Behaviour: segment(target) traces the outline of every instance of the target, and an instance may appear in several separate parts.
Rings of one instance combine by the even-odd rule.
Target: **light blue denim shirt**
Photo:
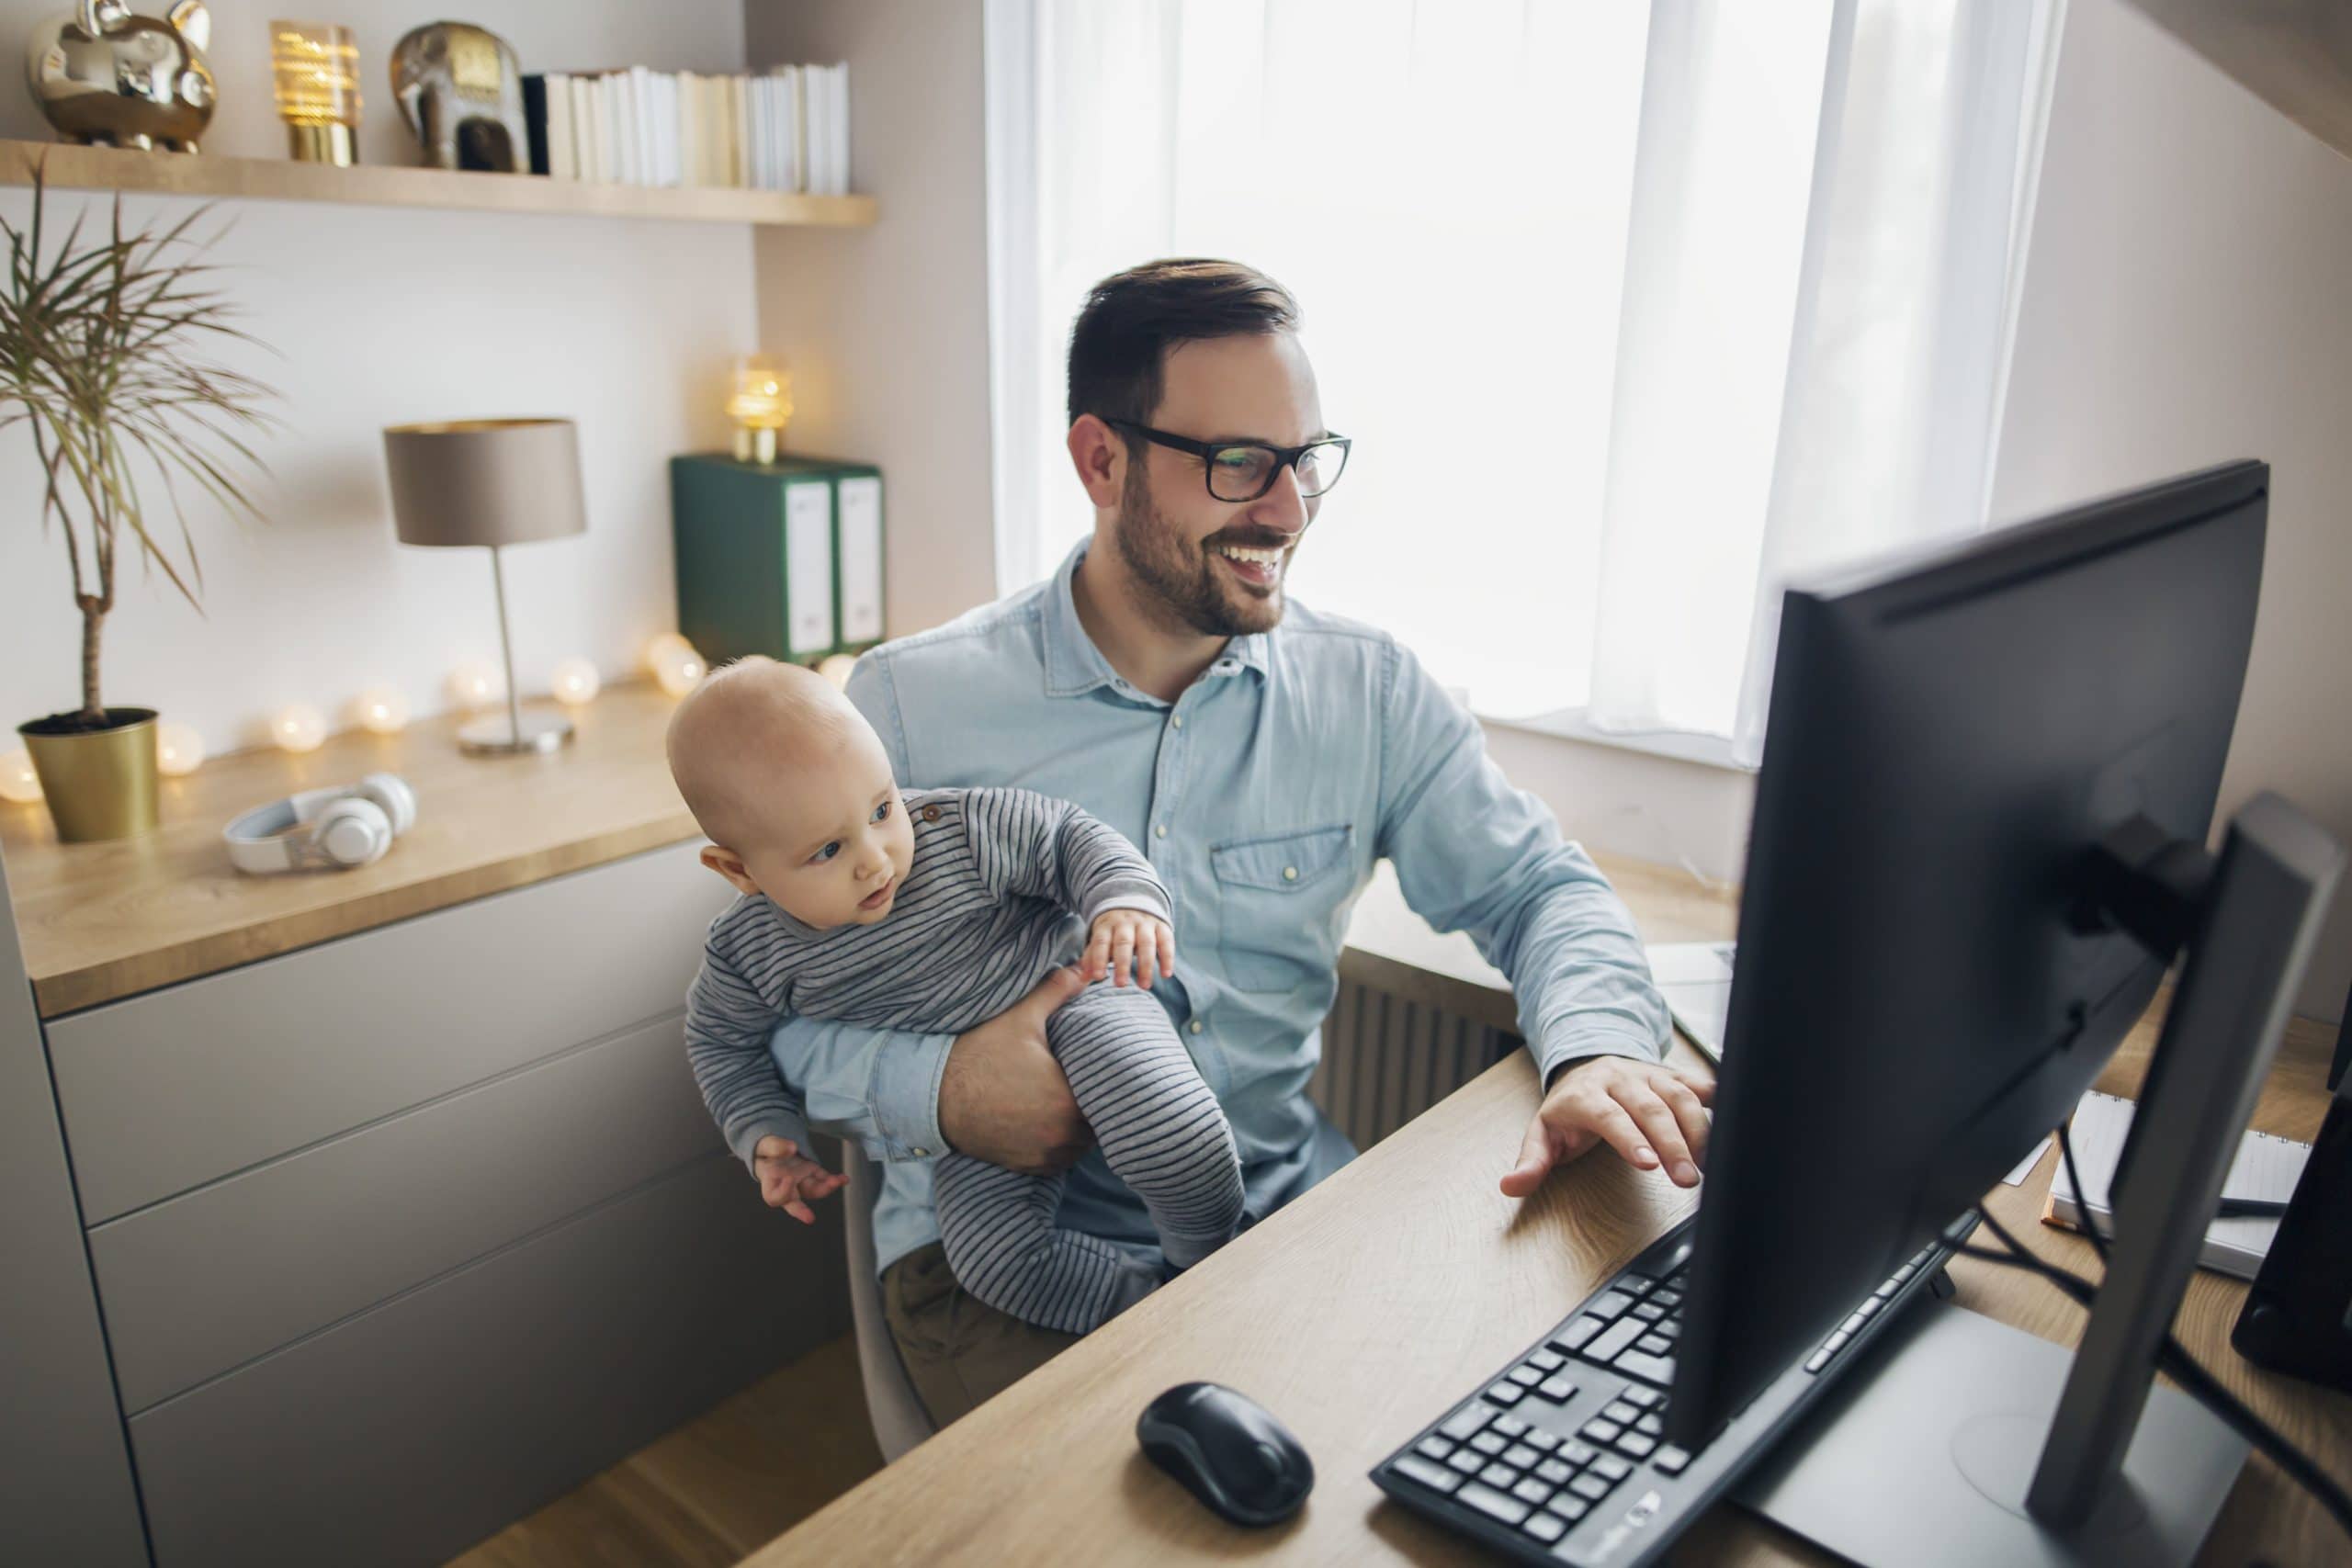
[[[1070,589],[1083,544],[1048,581],[931,631],[874,649],[858,661],[847,693],[880,734],[901,786],[1014,786],[1071,800],[1141,846],[1171,894],[1178,976],[1155,989],[1231,1120],[1245,1168],[1249,1213],[1260,1218],[1319,1175],[1317,1113],[1307,1097],[1350,912],[1380,857],[1393,861],[1408,904],[1440,931],[1464,930],[1514,985],[1521,1030],[1542,1072],[1597,1053],[1662,1059],[1670,1025],[1628,913],[1598,870],[1534,797],[1512,788],[1487,756],[1477,725],[1392,637],[1293,602],[1274,631],[1239,637],[1171,705],[1133,688],[1114,671],[1080,626]],[[772,1048],[786,1080],[803,1089],[811,1122],[861,1142],[887,1172],[874,1223],[881,1267],[936,1238],[928,1161],[945,1147],[937,1124],[937,1090],[951,1039],[797,1018],[778,1027]],[[1060,1223],[1123,1244],[1151,1245],[1148,1217],[1095,1152],[1071,1172]]]

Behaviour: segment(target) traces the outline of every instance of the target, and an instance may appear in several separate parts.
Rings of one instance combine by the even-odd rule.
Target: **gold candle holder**
[[[767,355],[754,355],[739,359],[735,368],[732,392],[726,405],[726,413],[737,423],[733,451],[737,460],[764,465],[775,462],[782,433],[794,412],[789,391],[789,378],[780,363]]]
[[[293,159],[348,166],[356,162],[355,132],[360,121],[361,101],[357,80],[357,51],[351,30],[333,24],[277,20],[270,23],[276,104],[288,129],[290,152]]]

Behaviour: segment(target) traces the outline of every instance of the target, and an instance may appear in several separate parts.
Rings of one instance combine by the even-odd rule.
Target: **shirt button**
[[[1295,866],[1284,866],[1283,873],[1283,878],[1287,881],[1296,881],[1298,873]]]
[[[1201,1020],[1195,1019],[1189,1023],[1190,1032],[1196,1035],[1203,1033],[1205,1026]]]
[[[922,811],[922,817],[926,822],[934,822],[938,820],[940,814],[939,808],[934,806],[926,806]]]
[[[930,1157],[932,1151],[926,1147],[917,1146],[910,1151],[915,1157],[922,1158]]]
[[[1154,829],[1154,834],[1156,838],[1164,839],[1167,835],[1167,829],[1165,824],[1159,824]]]
[[[1171,716],[1170,723],[1171,728],[1182,730],[1184,722],[1183,717],[1180,715]]]

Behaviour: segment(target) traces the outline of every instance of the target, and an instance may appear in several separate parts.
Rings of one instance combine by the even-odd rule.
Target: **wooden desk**
[[[1577,1301],[1691,1207],[1696,1198],[1606,1156],[1581,1160],[1522,1205],[1497,1190],[1537,1098],[1532,1066],[1522,1053],[1500,1064],[1212,1258],[748,1560],[752,1568],[807,1563],[1152,1562],[1249,1559],[1340,1564],[1475,1560],[1470,1545],[1385,1500],[1365,1473],[1378,1459],[1548,1328]],[[1197,1378],[1235,1385],[1263,1403],[1296,1432],[1317,1462],[1317,1485],[1305,1510],[1287,1525],[1263,1533],[1226,1527],[1139,1455],[1132,1430],[1139,1410],[1166,1387]],[[1366,892],[1342,971],[1508,1026],[1508,990],[1462,938],[1437,938],[1403,909],[1392,885]],[[2341,1475],[2352,1472],[2352,1400],[2251,1370],[2225,1344],[2245,1286],[2199,1270],[2177,1325],[2184,1343],[2239,1394]],[[2322,1512],[2257,1458],[2238,1483],[2202,1560],[2217,1563],[2339,1561],[2345,1547]],[[1732,897],[1663,868],[1606,862],[1651,941],[1719,939],[1732,934]],[[1954,1269],[1961,1303],[2064,1344],[2078,1338],[2082,1314],[2052,1289],[2022,1272],[1962,1260]],[[2323,1112],[2327,1031],[2298,1023],[2254,1118],[2259,1129],[2309,1140]],[[1684,1537],[1683,1560],[1746,1564],[1830,1562],[1808,1544],[1726,1505]],[[2036,1224],[2055,1153],[2021,1187],[1996,1189],[1994,1211],[2050,1258],[2080,1270],[2092,1267],[2086,1243]],[[2137,1089],[2154,1030],[2147,1021],[2117,1055],[2098,1087],[2126,1095]],[[1678,1061],[1700,1060],[1678,1040]]]

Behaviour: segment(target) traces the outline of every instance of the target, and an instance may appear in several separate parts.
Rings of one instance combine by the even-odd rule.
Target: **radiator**
[[[1323,1027],[1321,1059],[1309,1087],[1309,1095],[1360,1150],[1369,1148],[1521,1045],[1517,1034],[1367,985],[1344,980]]]

